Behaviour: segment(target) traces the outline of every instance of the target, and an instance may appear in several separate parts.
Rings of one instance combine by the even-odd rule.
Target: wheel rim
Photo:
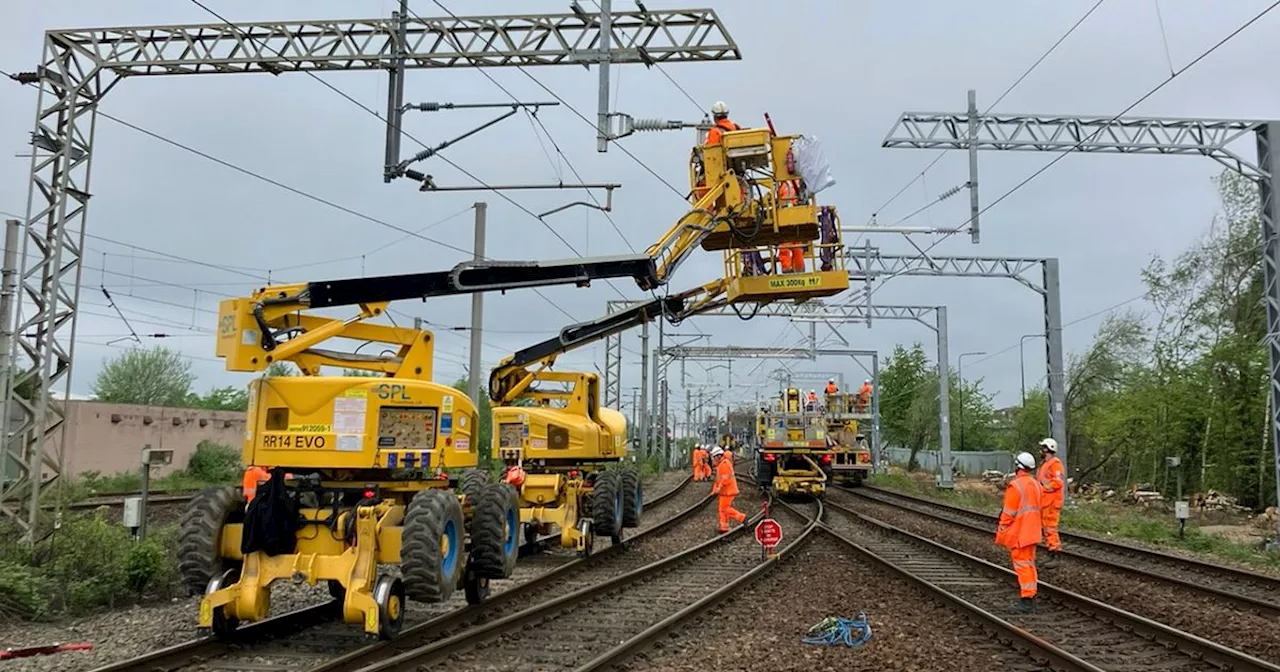
[[[400,598],[393,593],[388,599],[387,606],[387,614],[392,621],[396,621],[400,618],[401,606]]]
[[[504,534],[504,542],[503,546],[504,552],[509,555],[516,551],[517,541],[518,520],[514,509],[508,509],[505,517]]]
[[[637,518],[643,511],[643,505],[644,503],[642,489],[642,485],[638,482],[635,490],[636,512]]]
[[[445,576],[452,576],[458,564],[458,550],[460,546],[458,538],[458,528],[455,520],[448,520],[441,537],[441,570]]]

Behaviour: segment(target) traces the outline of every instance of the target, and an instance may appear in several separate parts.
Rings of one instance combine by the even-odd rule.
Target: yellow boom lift
[[[311,583],[326,582],[348,623],[361,623],[369,636],[392,638],[404,622],[404,599],[441,603],[461,587],[473,605],[486,599],[489,579],[509,577],[516,558],[515,493],[504,484],[490,484],[477,466],[476,428],[480,425],[474,401],[449,386],[432,382],[434,337],[430,331],[371,323],[394,301],[563,284],[585,285],[598,278],[633,277],[642,288],[656,286],[655,263],[646,255],[545,262],[468,262],[445,271],[270,286],[220,304],[216,351],[231,371],[262,372],[274,362],[292,362],[303,372],[301,377],[261,377],[250,383],[243,463],[273,468],[247,512],[243,495],[233,488],[212,488],[194,497],[180,524],[179,560],[184,583],[200,594],[199,631],[226,636],[241,622],[263,620],[269,613],[271,583],[283,579]],[[377,344],[378,355],[322,348],[334,338]],[[382,377],[321,376],[323,366],[369,371]],[[313,314],[314,310],[357,306],[356,314],[340,317]],[[378,571],[379,566],[398,565],[400,577]]]
[[[776,135],[771,127],[724,133],[720,144],[695,146],[689,167],[693,206],[648,252],[655,260],[658,279],[662,284],[695,247],[725,252],[722,278],[676,295],[663,297],[594,320],[566,327],[558,336],[511,355],[491,372],[489,387],[493,408],[493,453],[525,474],[520,487],[520,518],[527,540],[559,535],[560,545],[589,555],[595,537],[602,534],[620,542],[624,528],[638,526],[643,511],[639,474],[633,468],[605,469],[627,457],[627,435],[624,415],[600,406],[598,377],[592,373],[551,371],[557,356],[662,316],[674,323],[722,305],[763,304],[784,300],[799,302],[836,294],[848,288],[836,209],[818,206],[806,190],[803,176],[796,170],[798,137]],[[778,273],[779,246],[803,247],[808,272]],[[779,199],[779,185],[791,183],[796,198]]]

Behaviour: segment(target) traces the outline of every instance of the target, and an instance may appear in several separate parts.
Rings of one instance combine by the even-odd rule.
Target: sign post
[[[774,550],[781,540],[783,535],[781,526],[777,521],[771,518],[764,518],[755,526],[755,538],[762,548],[762,557],[766,559],[774,556]]]

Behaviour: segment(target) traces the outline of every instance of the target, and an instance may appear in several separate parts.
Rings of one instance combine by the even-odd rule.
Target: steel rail
[[[549,615],[566,608],[570,609],[625,585],[634,583],[694,559],[745,534],[748,529],[763,516],[757,512],[742,525],[680,552],[618,576],[568,593],[512,614],[454,634],[448,637],[364,667],[350,667],[330,668],[330,672],[336,671],[381,672],[405,672],[429,665],[476,644],[486,642],[493,636],[505,632],[516,632],[527,624],[543,620]]]
[[[190,640],[91,670],[91,672],[153,672],[157,670],[175,670],[199,660],[208,660],[236,647],[259,644],[295,634],[331,621],[340,616],[340,602],[332,600],[275,616],[241,627],[230,637],[223,639],[208,637]],[[618,552],[611,547],[584,559],[576,559],[515,587],[492,596],[485,604],[508,600],[511,593],[531,590],[534,585],[555,577],[567,567],[577,566],[585,560],[597,562]],[[622,547],[649,534],[665,528],[711,501],[708,497],[626,540]],[[645,503],[646,508],[659,505],[675,497],[693,482],[687,475],[680,483]],[[470,608],[463,607],[405,630],[400,635],[409,634],[417,628],[450,616],[456,617]]]
[[[814,532],[822,529],[821,522],[824,515],[822,500],[815,500],[817,511],[803,531],[779,552],[732,581],[627,640],[575,669],[575,672],[593,672],[621,660],[680,624],[720,603],[725,597],[750,585],[764,574],[771,571],[784,559],[809,542]],[[781,504],[803,518],[803,514],[790,504]]]
[[[1190,659],[1235,672],[1280,672],[1280,666],[1200,637],[1114,607],[1080,594],[1040,581],[1038,585],[1040,593],[1109,624],[1118,629],[1147,640],[1157,647],[1174,650]],[[1010,570],[866,515],[832,501],[827,501],[827,507],[871,526],[932,550],[944,557],[984,573],[994,573],[1007,578],[1010,586],[1016,585],[1016,574]],[[1068,665],[1067,669],[1101,670],[1102,669],[1049,642],[1042,643],[1055,648],[1043,652],[1057,651],[1052,659]],[[936,590],[950,592],[937,585]],[[1015,625],[1007,624],[1012,628],[1022,629]],[[956,600],[964,601],[962,597],[956,596]]]
[[[1086,548],[1094,547],[1106,552],[1132,556],[1155,564],[1166,563],[1182,570],[1224,580],[1239,586],[1239,591],[1209,586],[1190,580],[1111,561],[1073,549],[1064,549],[1064,553],[1082,559],[1123,569],[1145,577],[1216,595],[1243,607],[1271,616],[1280,616],[1280,579],[1260,573],[1206,561],[1192,559],[1152,550],[1083,533],[1060,531],[1060,536],[1064,541]],[[890,505],[894,504],[867,492],[908,501],[915,504],[951,512],[958,515],[989,523],[993,532],[997,517],[990,513],[873,486],[863,486],[864,492],[846,491]],[[1273,599],[1256,596],[1259,589],[1270,593]]]
[[[1113,569],[1149,580],[1167,584],[1178,588],[1211,595],[1266,616],[1280,617],[1280,603],[1199,583],[1185,579],[1109,560],[1065,547],[1061,552],[1065,556],[1102,568]],[[839,488],[844,492],[905,511],[916,513],[947,524],[986,534],[995,532],[995,520],[988,524],[967,520],[959,520],[936,512],[844,488]],[[922,503],[923,508],[932,504]],[[938,506],[944,510],[949,510],[943,506]]]

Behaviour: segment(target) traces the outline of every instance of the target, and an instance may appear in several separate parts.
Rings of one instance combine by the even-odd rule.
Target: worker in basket
[[[778,246],[778,259],[781,272],[785,273],[804,272],[805,268],[804,256],[805,246],[799,243],[788,243]],[[798,201],[798,189],[794,181],[788,180],[780,183],[777,188],[777,200],[780,207],[795,205]]]
[[[811,411],[815,411],[817,407],[818,399],[816,391],[811,389],[806,397],[806,410]]]
[[[1041,502],[1041,518],[1044,537],[1049,557],[1042,567],[1049,569],[1057,567],[1061,560],[1061,542],[1058,529],[1060,513],[1064,503],[1065,483],[1065,473],[1061,460],[1057,457],[1058,445],[1054,438],[1045,438],[1040,443],[1042,462],[1037,474],[1037,479],[1043,494]]]
[[[743,129],[729,118],[729,109],[726,103],[718,100],[712,107],[713,127],[709,130],[703,146],[708,147],[720,144],[724,133]],[[705,174],[697,182],[694,190],[693,201],[698,201],[705,195],[707,191]],[[741,186],[742,197],[745,201],[748,195],[745,181]],[[696,161],[698,166],[702,166],[699,150],[695,149],[697,156]]]
[[[863,384],[858,393],[857,404],[857,412],[864,412],[870,402],[873,390],[870,379],[866,379]]]
[[[826,385],[825,392],[827,396],[833,396],[838,394],[839,389],[836,383],[834,378],[830,378]]]
[[[716,475],[711,494],[718,496],[718,504],[719,532],[724,533],[729,531],[730,521],[742,525],[746,519],[745,514],[733,508],[733,502],[739,492],[731,458],[727,458],[724,449],[720,447],[712,449],[711,457],[715,465]]]
[[[1013,605],[1012,610],[1016,613],[1034,613],[1038,582],[1035,560],[1036,547],[1042,539],[1041,514],[1041,503],[1042,497],[1040,485],[1032,475],[1036,463],[1031,453],[1021,452],[1015,458],[1016,474],[1006,487],[995,539],[995,544],[1009,549],[1013,568],[1018,580],[1020,600]]]

